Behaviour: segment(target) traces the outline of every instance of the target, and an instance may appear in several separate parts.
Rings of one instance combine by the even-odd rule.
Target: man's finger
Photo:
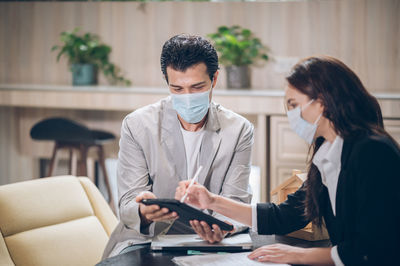
[[[216,242],[220,242],[223,238],[224,235],[219,226],[215,224],[212,225],[214,232],[214,239]]]
[[[161,208],[157,205],[147,205],[149,206],[142,204],[140,205],[141,211],[141,212],[145,214],[152,213],[153,213],[159,210]]]
[[[204,221],[200,222],[200,223],[207,237],[207,240],[212,243],[214,242],[213,232],[212,231],[208,224],[205,222]]]
[[[195,221],[190,221],[190,223],[193,229],[196,233],[197,234],[204,240],[206,240],[205,237],[201,231],[198,227],[194,222]]]
[[[165,215],[169,213],[169,210],[167,208],[163,208],[159,210],[148,214],[147,217],[150,217],[151,220],[156,219]],[[157,204],[156,206],[158,206]]]
[[[144,199],[152,199],[157,197],[151,192],[149,191],[145,191],[143,192],[142,192],[138,195],[136,196],[135,201],[139,203],[141,201]]]
[[[153,219],[153,221],[162,221],[175,219],[179,218],[176,212],[171,212],[173,213],[169,213],[166,215],[161,216]]]
[[[195,220],[193,222],[197,230],[198,234],[199,234],[205,238],[207,237],[205,232],[199,221]]]

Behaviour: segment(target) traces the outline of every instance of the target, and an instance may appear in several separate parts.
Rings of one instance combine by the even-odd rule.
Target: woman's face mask
[[[205,92],[198,93],[176,94],[171,93],[173,108],[180,116],[184,120],[189,123],[194,124],[200,122],[204,118],[208,111],[209,105],[210,104],[209,99],[210,92],[212,88],[211,84],[211,88]]]
[[[322,115],[323,114],[320,114],[314,123],[311,123],[302,118],[301,113],[301,111],[303,111],[315,100],[311,100],[302,108],[299,106],[291,110],[287,111],[287,115],[289,120],[289,123],[293,131],[300,137],[304,139],[307,143],[311,145],[313,143],[315,134],[318,126],[318,123]]]

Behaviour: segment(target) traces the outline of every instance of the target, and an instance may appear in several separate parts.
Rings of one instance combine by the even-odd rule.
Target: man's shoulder
[[[135,110],[127,115],[124,120],[130,126],[136,126],[140,124],[143,124],[143,122],[150,123],[156,123],[160,120],[160,116],[162,116],[162,113],[167,107],[170,103],[170,98],[168,97],[162,99],[155,103],[148,105],[142,107]]]
[[[252,125],[250,121],[241,115],[229,109],[224,107],[221,105],[217,103],[213,103],[215,109],[218,116],[218,118],[221,124],[235,124],[246,127],[252,127]]]

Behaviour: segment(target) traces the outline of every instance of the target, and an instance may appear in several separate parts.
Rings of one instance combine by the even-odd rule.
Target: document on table
[[[278,266],[282,265],[289,266],[289,264],[279,264],[273,263],[259,262],[251,260],[247,257],[251,252],[246,252],[244,253],[234,253],[218,254],[196,255],[190,256],[174,257],[172,260],[174,263],[180,266],[199,266],[197,265],[206,266],[221,266],[234,265],[247,266],[278,265]]]

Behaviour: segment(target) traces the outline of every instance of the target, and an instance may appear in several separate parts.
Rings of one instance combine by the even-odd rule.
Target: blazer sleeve
[[[263,235],[272,234],[285,234],[304,228],[310,221],[304,218],[304,206],[303,202],[305,198],[306,193],[305,189],[306,181],[295,193],[288,195],[288,199],[284,202],[278,205],[273,203],[263,203],[257,204],[257,223],[258,233]]]
[[[249,189],[249,178],[251,167],[251,155],[254,138],[254,127],[250,122],[246,121],[244,125],[235,149],[232,160],[227,171],[226,177],[223,183],[220,195],[245,203],[250,203],[252,196]],[[224,221],[228,221],[234,225],[236,232],[240,232],[248,228],[248,227],[234,220],[214,212],[213,215],[216,218]]]
[[[162,231],[170,225],[170,223],[162,222],[156,222],[152,223],[147,228],[140,228],[139,204],[135,202],[135,198],[141,191],[152,191],[152,183],[149,175],[148,168],[144,153],[140,145],[136,139],[141,130],[140,119],[134,115],[134,113],[127,116],[123,121],[121,129],[120,148],[118,159],[117,175],[119,200],[119,209],[120,219],[125,226],[140,235],[154,236]]]
[[[399,150],[393,144],[389,144],[381,141],[369,141],[353,151],[355,155],[350,157],[347,179],[350,177],[356,181],[351,185],[357,186],[351,188],[354,194],[354,202],[345,203],[351,205],[356,204],[354,216],[355,218],[354,232],[347,232],[344,241],[338,243],[338,253],[342,261],[346,265],[392,265],[398,262],[398,254],[400,250],[400,195],[399,191],[400,185],[400,176],[399,172],[400,160]]]

